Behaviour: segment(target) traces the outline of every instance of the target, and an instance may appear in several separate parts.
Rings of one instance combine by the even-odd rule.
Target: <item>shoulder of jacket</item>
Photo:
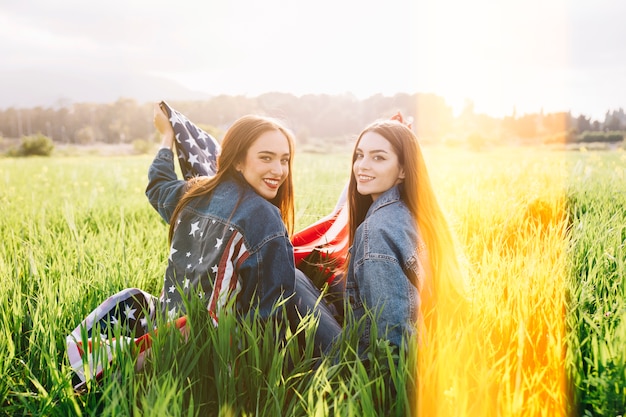
[[[377,222],[390,223],[395,223],[397,220],[410,219],[414,218],[405,203],[401,200],[395,200],[375,208],[365,220],[373,220]]]

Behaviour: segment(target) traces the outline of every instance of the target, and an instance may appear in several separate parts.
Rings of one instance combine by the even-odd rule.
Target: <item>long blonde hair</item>
[[[289,171],[286,179],[278,190],[276,197],[269,201],[280,209],[281,216],[289,234],[293,234],[294,224],[294,206],[292,166],[294,151],[294,139],[290,131],[280,124],[277,120],[267,117],[255,115],[247,115],[236,120],[226,133],[221,144],[221,152],[218,158],[218,171],[214,177],[196,177],[189,180],[184,194],[178,203],[173,213],[170,221],[169,240],[171,242],[174,232],[176,220],[182,209],[195,197],[209,196],[212,192],[225,178],[229,177],[245,181],[236,171],[236,165],[245,159],[248,150],[257,139],[264,133],[270,131],[280,131],[288,140],[290,156],[288,164]]]
[[[381,120],[368,125],[360,134],[354,147],[352,163],[356,161],[356,150],[363,135],[368,132],[374,132],[384,137],[391,145],[405,174],[405,178],[401,190],[401,198],[412,214],[427,249],[427,256],[425,268],[427,274],[425,286],[420,297],[422,302],[421,310],[430,315],[437,300],[447,299],[451,302],[457,302],[465,299],[466,286],[460,268],[459,261],[456,254],[455,243],[449,225],[439,204],[430,181],[426,164],[417,137],[409,127],[397,120]],[[370,195],[365,196],[358,193],[355,175],[352,170],[348,188],[349,230],[349,245],[353,244],[356,230],[363,221],[373,201]],[[448,299],[452,295],[457,300]]]

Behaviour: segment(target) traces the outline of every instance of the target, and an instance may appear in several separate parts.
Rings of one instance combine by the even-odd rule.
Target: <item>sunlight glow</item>
[[[566,178],[564,165],[557,164],[548,169],[534,165],[542,163],[530,157],[530,149],[528,155],[504,154],[477,159],[467,168],[450,160],[450,152],[435,155],[439,160],[432,160],[443,176],[437,179],[446,205],[461,215],[462,223],[458,225],[460,246],[465,249],[468,273],[472,285],[470,307],[460,323],[448,319],[457,307],[447,302],[446,289],[436,309],[439,320],[426,329],[418,351],[418,416],[567,416],[571,403],[568,395],[565,364],[565,318],[567,275],[566,233],[567,223],[564,188]],[[461,187],[468,197],[464,202],[454,198],[458,185],[446,185],[445,178],[449,176],[460,178],[459,171],[450,174],[442,171],[464,169],[476,173],[476,166],[481,166],[481,175],[467,175],[469,181]]]

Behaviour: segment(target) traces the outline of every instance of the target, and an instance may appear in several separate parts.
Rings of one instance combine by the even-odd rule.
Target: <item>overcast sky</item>
[[[361,99],[377,93],[426,92],[442,95],[458,112],[468,98],[474,102],[476,111],[498,116],[512,113],[514,106],[518,114],[539,111],[569,111],[602,119],[607,110],[626,106],[626,1],[622,0],[316,0],[312,1],[286,0],[110,0],[102,3],[66,0],[0,0],[0,71],[42,68],[116,72],[129,71],[163,75],[196,90],[214,94],[246,94],[252,96],[273,90],[297,94],[351,92]]]

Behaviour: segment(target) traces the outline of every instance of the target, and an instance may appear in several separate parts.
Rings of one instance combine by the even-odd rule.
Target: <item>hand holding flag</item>
[[[173,132],[173,140],[179,160],[181,171],[185,179],[188,179],[195,176],[214,176],[217,171],[217,159],[221,149],[220,145],[215,138],[191,122],[186,116],[170,107],[165,101],[159,103],[160,112],[155,112],[155,125],[163,135],[168,135]]]
[[[169,117],[161,103],[155,103],[153,110],[153,123],[154,125],[161,135],[162,139],[161,147],[165,148],[172,149],[174,141],[175,135],[172,125],[169,120]]]

